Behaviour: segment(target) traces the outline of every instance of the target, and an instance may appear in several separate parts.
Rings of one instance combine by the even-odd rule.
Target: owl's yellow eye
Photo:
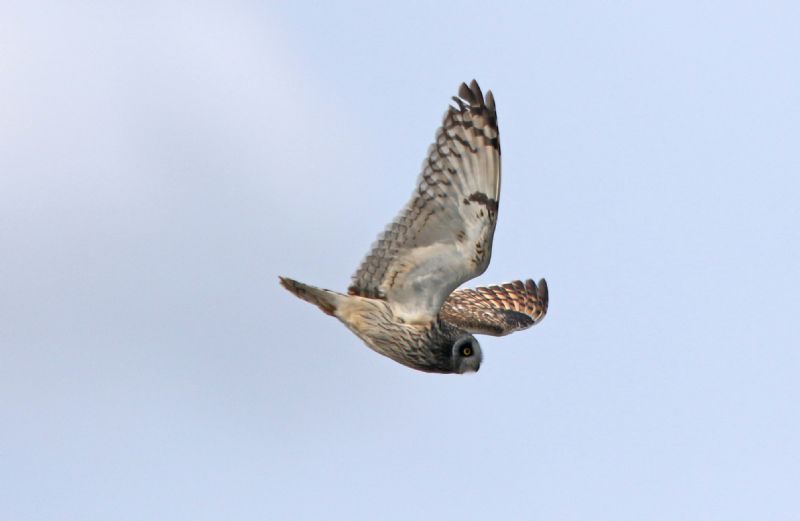
[[[471,356],[473,351],[471,347],[468,345],[467,345],[463,347],[462,348],[461,352],[463,356],[467,357]]]

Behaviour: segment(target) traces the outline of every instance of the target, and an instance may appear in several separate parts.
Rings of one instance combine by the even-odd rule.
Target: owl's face
[[[453,372],[460,374],[471,372],[478,372],[482,359],[482,352],[478,342],[471,334],[466,334],[456,339],[452,346],[451,358],[453,366]]]

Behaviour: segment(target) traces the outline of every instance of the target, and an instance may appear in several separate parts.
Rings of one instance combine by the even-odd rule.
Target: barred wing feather
[[[540,322],[548,312],[549,296],[546,281],[542,278],[537,285],[533,280],[529,279],[523,282],[519,280],[499,285],[454,291],[445,302],[440,313],[441,319],[465,330],[471,333],[485,334],[495,336],[502,336],[528,328]]]
[[[454,106],[449,107],[424,162],[415,192],[405,207],[378,239],[353,277],[349,293],[365,297],[387,299],[397,317],[407,322],[422,323],[434,320],[447,296],[464,282],[482,274],[489,264],[497,216],[501,177],[499,137],[494,99],[490,91],[485,97],[474,79],[469,86],[462,84]]]

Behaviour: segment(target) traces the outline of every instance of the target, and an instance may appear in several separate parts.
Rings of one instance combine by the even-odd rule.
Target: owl
[[[474,79],[469,85],[462,84],[448,109],[429,149],[411,199],[380,236],[354,275],[347,294],[319,288],[280,276],[280,283],[290,292],[339,320],[374,351],[410,368],[431,373],[465,373],[478,371],[482,361],[482,349],[473,334],[501,336],[531,327],[543,319],[548,309],[548,288],[544,278],[537,283],[530,279],[471,289],[456,289],[463,283],[484,273],[490,263],[493,237],[497,219],[501,176],[501,157],[495,102],[490,90],[485,96]]]

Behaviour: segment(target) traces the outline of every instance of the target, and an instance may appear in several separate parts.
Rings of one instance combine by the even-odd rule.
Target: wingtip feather
[[[475,97],[476,97],[478,102],[482,104],[484,101],[484,97],[481,89],[477,81],[473,79],[470,84],[470,89]]]
[[[549,302],[549,292],[546,280],[543,277],[538,284],[537,291],[537,295],[542,302],[545,311],[547,310]]]
[[[471,90],[470,89],[467,85],[467,84],[462,82],[459,88],[458,92],[458,96],[463,99],[471,102],[472,94]]]

